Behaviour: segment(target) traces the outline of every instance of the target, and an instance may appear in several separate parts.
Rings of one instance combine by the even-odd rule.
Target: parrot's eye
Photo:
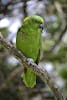
[[[40,24],[39,29],[40,27],[41,33],[44,27],[44,24]]]

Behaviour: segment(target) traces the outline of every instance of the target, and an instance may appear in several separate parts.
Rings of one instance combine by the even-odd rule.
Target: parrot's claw
[[[34,63],[34,60],[32,58],[28,58],[27,60],[29,64],[32,63]]]

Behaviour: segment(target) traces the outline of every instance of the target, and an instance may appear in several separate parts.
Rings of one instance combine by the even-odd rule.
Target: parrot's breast
[[[20,33],[17,34],[16,43],[17,48],[23,53],[26,57],[31,58],[35,61],[34,62],[36,61],[38,55],[38,51],[40,46],[40,37],[41,39],[40,33],[38,34],[36,33],[38,32],[34,33],[27,34],[22,37]]]

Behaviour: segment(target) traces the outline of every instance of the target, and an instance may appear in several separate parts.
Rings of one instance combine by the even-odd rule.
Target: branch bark
[[[3,38],[1,34],[0,35],[0,44],[4,46],[10,53],[11,51],[11,54],[15,57],[22,63],[24,67],[28,67],[33,69],[33,70],[36,74],[37,75],[45,82],[43,83],[47,82],[45,83],[49,86],[52,91],[54,95],[56,100],[66,100],[63,94],[57,86],[53,81],[52,79],[46,70],[46,69],[41,66],[36,65],[34,62],[30,62],[29,59],[28,59],[16,48],[9,42],[8,42]],[[14,77],[14,73],[13,76],[12,74],[10,78]],[[21,72],[19,71],[21,70],[17,71],[17,73],[16,74]],[[22,69],[23,71],[23,68]],[[8,77],[8,79],[9,79],[9,78]],[[7,84],[7,83],[6,82],[6,84]]]

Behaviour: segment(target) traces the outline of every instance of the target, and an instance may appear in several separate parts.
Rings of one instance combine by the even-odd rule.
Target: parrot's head
[[[44,24],[44,22],[43,18],[37,15],[31,15],[33,16],[26,17],[23,21],[23,26],[27,28],[31,28],[33,30],[37,30],[42,32]]]

